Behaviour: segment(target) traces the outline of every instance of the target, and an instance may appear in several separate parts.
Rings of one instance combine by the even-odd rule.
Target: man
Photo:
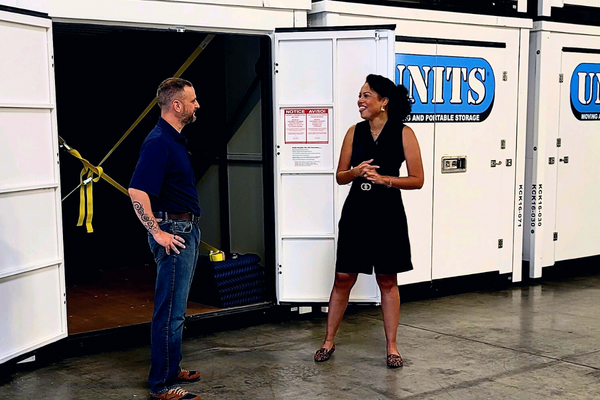
[[[196,120],[195,113],[199,107],[193,86],[190,82],[179,78],[168,78],[160,84],[157,92],[158,104],[161,110],[161,118],[142,144],[139,160],[131,181],[129,191],[136,214],[148,232],[148,241],[157,265],[157,276],[154,300],[154,310],[151,328],[151,365],[149,377],[150,391],[152,399],[175,400],[200,400],[199,396],[182,389],[178,384],[199,381],[201,372],[184,370],[180,367],[182,334],[189,291],[197,260],[200,235],[198,223],[200,212],[196,183],[186,147],[187,141],[180,133],[184,126]]]

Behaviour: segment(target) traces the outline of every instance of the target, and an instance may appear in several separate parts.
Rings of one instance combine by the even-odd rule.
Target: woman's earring
[[[385,109],[382,105],[381,110],[381,112],[385,112]]]

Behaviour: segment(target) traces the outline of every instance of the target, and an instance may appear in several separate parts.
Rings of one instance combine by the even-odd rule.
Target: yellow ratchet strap
[[[80,211],[77,226],[82,226],[87,211],[86,226],[88,234],[94,231],[93,230],[91,222],[93,217],[93,183],[99,181],[100,177],[129,197],[128,191],[122,186],[106,174],[104,172],[102,167],[95,166],[81,156],[79,152],[67,145],[67,144],[63,138],[59,136],[59,142],[69,153],[82,162],[83,168],[80,174]]]
[[[225,259],[225,253],[222,251],[201,240],[200,244],[209,251],[209,259],[214,262],[217,261],[224,261]]]

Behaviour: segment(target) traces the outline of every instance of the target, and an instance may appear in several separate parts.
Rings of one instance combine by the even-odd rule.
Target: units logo
[[[413,103],[412,112],[407,118],[406,122],[482,122],[488,117],[493,107],[495,92],[495,79],[492,67],[486,60],[479,58],[401,54],[396,54],[396,64],[395,79],[397,84],[402,83],[408,90],[410,99]]]
[[[571,78],[570,89],[570,98],[571,108],[574,115],[578,120],[587,121],[600,120],[600,64],[582,63],[576,67]]]

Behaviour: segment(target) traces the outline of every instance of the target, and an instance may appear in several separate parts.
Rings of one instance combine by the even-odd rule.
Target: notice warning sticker
[[[309,109],[284,109],[284,138],[286,144],[300,143],[307,144],[329,144],[329,109],[323,108],[311,108]]]
[[[322,166],[323,160],[323,148],[318,146],[292,146],[292,160],[295,167],[317,167]]]

